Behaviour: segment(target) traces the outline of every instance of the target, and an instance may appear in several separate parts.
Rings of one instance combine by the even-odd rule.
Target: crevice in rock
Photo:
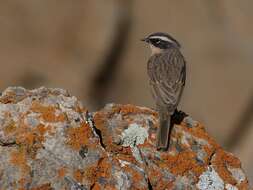
[[[0,146],[12,146],[17,145],[16,142],[17,141],[5,142],[1,140],[0,141]]]
[[[95,187],[95,183],[94,183],[90,186],[90,190],[91,190]]]
[[[100,130],[94,126],[94,129],[98,136],[99,137],[101,146],[105,149],[106,147],[104,143],[103,144],[103,140],[101,130]]]
[[[147,170],[148,168],[148,163],[146,159],[145,160],[145,155],[144,157],[140,149],[138,148],[140,155],[143,161],[145,166],[144,171],[145,169],[146,178],[148,186],[148,190],[153,190],[153,188],[149,178]]]
[[[153,188],[149,179],[150,178],[147,179],[148,185],[148,190],[153,190]]]
[[[216,152],[216,150],[213,150],[213,151],[210,156],[208,160],[208,164],[209,166],[212,165],[212,160]]]
[[[93,116],[93,114],[88,112],[86,114],[87,123],[88,122],[96,134],[99,138],[100,144],[105,150],[106,147],[104,143],[103,144],[103,139],[102,135],[101,130],[100,130],[97,128],[96,128]]]

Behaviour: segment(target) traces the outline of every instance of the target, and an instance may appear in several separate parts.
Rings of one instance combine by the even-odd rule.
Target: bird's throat
[[[163,52],[164,50],[154,46],[155,45],[150,44],[151,54],[152,55],[159,54]]]

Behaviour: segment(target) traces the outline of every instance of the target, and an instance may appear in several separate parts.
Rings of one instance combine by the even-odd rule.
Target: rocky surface
[[[100,189],[147,189],[152,190],[161,189],[198,189],[203,190],[208,189],[215,190],[228,189],[226,190],[249,189],[248,181],[241,167],[241,163],[236,157],[222,149],[205,131],[202,125],[187,118],[179,125],[175,125],[172,134],[169,151],[165,152],[156,151],[155,145],[156,131],[158,124],[158,116],[156,112],[147,108],[130,105],[121,105],[109,104],[103,109],[94,113],[89,113],[74,96],[70,96],[65,90],[41,88],[33,90],[28,90],[18,87],[6,89],[0,97],[0,189],[7,190],[17,189],[22,190],[30,189],[35,190],[69,189],[73,190]]]

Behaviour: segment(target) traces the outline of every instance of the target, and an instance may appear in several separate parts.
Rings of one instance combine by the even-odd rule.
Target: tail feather
[[[169,141],[170,132],[171,124],[171,116],[166,114],[168,116],[164,117],[163,117],[161,113],[160,115],[160,124],[159,128],[157,132],[157,147],[158,151],[160,149],[166,150],[168,149]]]

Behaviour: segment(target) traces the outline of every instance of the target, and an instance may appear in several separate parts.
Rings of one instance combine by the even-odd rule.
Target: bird
[[[173,125],[172,118],[173,113],[177,111],[177,107],[179,103],[184,89],[186,78],[186,63],[185,59],[180,50],[181,46],[177,40],[170,35],[166,33],[160,32],[155,32],[141,40],[149,44],[151,50],[151,54],[147,63],[147,71],[152,94],[156,104],[156,108],[159,114],[159,127],[157,131],[156,142],[156,146],[157,150],[162,150],[166,151],[169,147],[170,135]]]

